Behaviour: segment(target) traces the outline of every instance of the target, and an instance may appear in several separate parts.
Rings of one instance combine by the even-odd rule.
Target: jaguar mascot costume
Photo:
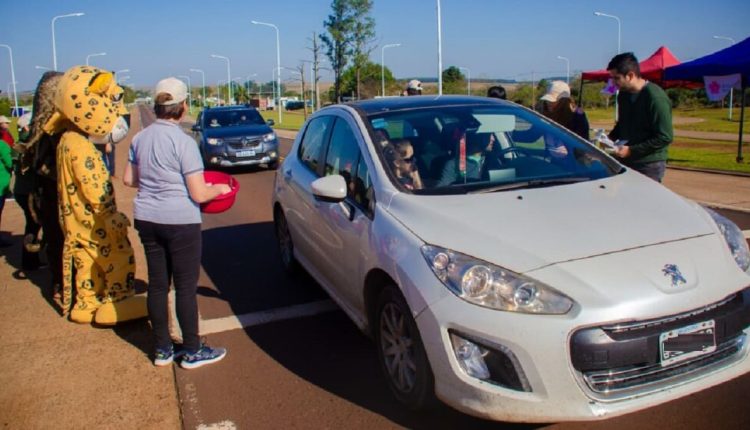
[[[134,284],[135,262],[133,251],[127,236],[130,223],[127,217],[117,210],[111,178],[94,143],[116,143],[124,138],[128,129],[122,88],[117,85],[112,73],[89,66],[76,66],[64,73],[58,81],[54,102],[55,110],[43,128],[47,134],[60,136],[56,151],[57,188],[60,223],[64,234],[62,257],[62,312],[75,322],[110,325],[147,316],[145,296],[135,294]],[[76,295],[73,301],[73,286]]]

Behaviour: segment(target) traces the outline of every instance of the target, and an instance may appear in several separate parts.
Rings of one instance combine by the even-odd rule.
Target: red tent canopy
[[[667,47],[661,46],[648,58],[639,63],[642,77],[648,80],[656,83],[660,85],[664,84],[662,80],[664,69],[668,67],[680,64],[680,61],[671,53]],[[582,73],[582,80],[599,81],[607,81],[610,77],[609,72],[605,69]]]

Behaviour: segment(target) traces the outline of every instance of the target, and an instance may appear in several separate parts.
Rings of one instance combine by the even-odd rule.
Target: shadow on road
[[[11,276],[16,279],[29,281],[33,285],[38,288],[41,295],[53,309],[61,315],[60,309],[53,300],[52,279],[48,266],[44,266],[34,270],[27,271],[21,268],[21,249],[23,238],[23,234],[15,234],[8,238],[12,245],[5,248],[0,248],[0,253],[6,256],[6,261],[11,267]]]
[[[441,404],[426,412],[412,412],[397,403],[389,391],[380,370],[374,345],[340,310],[311,317],[300,318],[246,328],[245,332],[252,341],[275,361],[295,375],[331,393],[385,417],[399,425],[410,428],[482,428],[497,427],[497,423],[472,418]],[[324,299],[328,297],[309,275],[303,273],[291,279],[282,272],[272,222],[265,222],[203,230],[203,268],[217,290],[201,287],[198,294],[227,302],[235,315],[272,309]],[[224,387],[230,392],[242,392],[242,387]],[[247,366],[243,372],[264,372]],[[513,425],[512,428],[536,428],[526,425]],[[202,318],[206,318],[207,312],[201,307]]]

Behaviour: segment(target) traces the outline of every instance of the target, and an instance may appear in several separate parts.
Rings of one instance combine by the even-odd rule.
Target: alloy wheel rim
[[[392,382],[398,390],[405,393],[409,392],[414,388],[416,381],[416,365],[413,352],[413,340],[409,332],[404,316],[398,307],[393,303],[388,303],[383,308],[380,321],[380,345],[383,355],[385,365]]]

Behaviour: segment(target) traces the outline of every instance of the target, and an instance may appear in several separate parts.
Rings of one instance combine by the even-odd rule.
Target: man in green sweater
[[[638,60],[632,53],[623,53],[612,58],[607,68],[614,83],[620,90],[617,100],[618,104],[618,121],[608,136],[613,140],[627,140],[626,144],[618,148],[615,154],[624,164],[661,183],[665,172],[668,146],[673,141],[673,133],[671,103],[665,92],[657,85],[649,82],[641,76]]]

